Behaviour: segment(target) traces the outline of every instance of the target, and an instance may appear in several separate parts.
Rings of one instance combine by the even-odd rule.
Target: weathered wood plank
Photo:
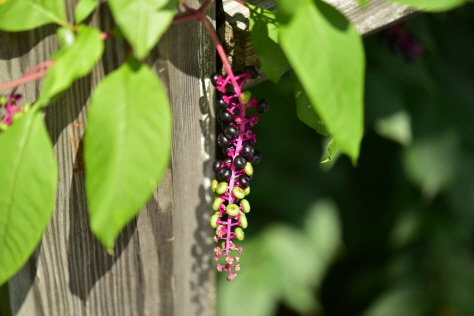
[[[248,8],[232,0],[223,0],[223,11],[225,15],[225,23],[219,28],[219,33],[224,43],[225,48],[230,56],[230,61],[235,69],[241,69],[246,66],[255,66],[258,70],[260,67],[260,63],[252,47],[248,29],[250,13]],[[323,0],[342,12],[348,19],[352,21],[363,36],[369,35],[386,26],[407,18],[417,12],[406,6],[378,0],[374,0],[363,7],[359,7],[354,0]],[[276,5],[276,0],[255,0],[247,2],[252,4],[274,12]]]
[[[122,40],[107,40],[104,56],[92,74],[76,82],[62,99],[47,108],[45,118],[60,168],[59,185],[54,215],[40,245],[25,266],[9,281],[12,315],[47,316],[82,315],[160,315],[164,316],[199,315],[204,316],[213,315],[213,283],[214,271],[211,267],[212,247],[212,231],[209,225],[211,194],[209,188],[212,171],[211,165],[214,154],[214,113],[210,103],[214,97],[208,77],[215,69],[215,54],[212,44],[200,24],[190,22],[172,27],[147,60],[168,87],[174,118],[172,160],[163,181],[139,216],[126,227],[118,238],[114,256],[109,256],[89,230],[84,187],[84,170],[81,141],[83,136],[90,93],[102,77],[119,66],[125,57],[126,47]],[[32,32],[10,33],[0,32],[0,81],[5,82],[19,77],[36,64],[46,60],[57,48],[53,26],[46,26]],[[102,4],[89,23],[106,31],[114,27],[107,5]],[[32,82],[20,88],[27,101],[32,102],[38,97],[41,82]],[[67,5],[70,17],[76,0],[70,0]],[[187,2],[196,8],[199,4],[197,0]]]

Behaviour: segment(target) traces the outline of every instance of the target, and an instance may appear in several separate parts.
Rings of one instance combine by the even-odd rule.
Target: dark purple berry
[[[239,132],[238,128],[232,125],[228,125],[224,130],[224,134],[229,140],[235,139],[239,136]]]
[[[230,107],[230,104],[226,103],[222,97],[220,97],[217,104],[219,106],[217,107],[224,108],[224,109]]]
[[[218,160],[214,161],[214,162],[212,166],[214,172],[216,173],[218,172],[220,168],[224,166],[222,160]]]
[[[234,117],[229,111],[225,110],[221,110],[218,115],[218,119],[220,123],[227,123],[233,121]]]
[[[250,185],[250,181],[249,177],[245,175],[241,175],[240,177],[239,175],[239,182],[240,186],[244,189],[248,187]]]
[[[269,107],[268,103],[266,99],[260,99],[257,105],[257,112],[260,113],[265,113],[269,108]]]
[[[240,155],[239,155],[234,158],[234,166],[236,171],[240,170],[244,168],[247,162],[247,160],[245,158]]]
[[[244,69],[244,72],[246,72],[250,75],[251,79],[256,79],[258,77],[258,73],[255,68],[255,67],[250,66],[246,66]]]
[[[222,181],[226,181],[229,180],[232,175],[232,170],[228,167],[221,167],[223,168],[219,169],[217,174],[219,179]]]
[[[236,71],[235,73],[234,71],[234,76],[240,76],[244,73],[241,71]]]
[[[221,77],[223,76],[221,75],[223,74],[215,72],[217,73],[212,74],[210,78],[211,82],[215,88],[217,85],[217,80]]]
[[[227,139],[223,133],[220,133],[218,136],[217,141],[220,147],[224,148],[228,147],[230,143],[229,139]]]
[[[232,158],[228,157],[224,159],[223,162],[224,166],[229,166],[229,168],[232,162]]]
[[[261,161],[262,157],[261,153],[257,150],[255,150],[254,154],[250,161],[253,165],[257,165]]]
[[[224,155],[229,156],[231,150],[235,150],[235,146],[231,145],[229,146],[228,147],[223,149],[223,151]]]
[[[254,147],[250,144],[249,143],[245,143],[242,148],[242,149],[241,153],[244,158],[249,159],[253,157],[255,151]]]

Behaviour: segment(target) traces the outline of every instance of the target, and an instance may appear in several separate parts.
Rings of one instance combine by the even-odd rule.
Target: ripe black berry
[[[234,71],[234,76],[240,76],[244,73],[241,71],[236,71],[235,73]]]
[[[260,113],[265,113],[269,108],[269,107],[268,103],[266,99],[260,99],[257,106],[257,112]]]
[[[240,185],[243,189],[247,188],[250,184],[250,180],[248,176],[244,175],[240,175],[242,176],[239,176],[239,181]]]
[[[233,121],[234,117],[229,111],[225,110],[221,110],[218,115],[219,122],[221,123],[225,123]]]
[[[228,157],[229,158],[225,158],[223,161],[224,166],[229,166],[229,168],[232,162],[232,158]]]
[[[210,78],[211,82],[215,88],[217,85],[217,80],[221,77],[223,76],[221,75],[223,74],[215,72],[217,73],[212,74]]]
[[[257,150],[255,150],[254,154],[250,161],[253,165],[257,165],[261,161],[262,157],[261,153]]]
[[[239,135],[239,131],[236,126],[230,125],[224,129],[224,133],[227,138],[231,140],[234,139],[236,139]]]
[[[217,173],[222,166],[223,168],[223,164],[222,160],[218,160],[214,161],[214,162],[212,166],[214,172]]]
[[[243,157],[240,155],[239,155],[234,158],[234,163],[235,169],[236,171],[240,170],[244,168],[247,162],[247,160]]]
[[[232,175],[232,170],[228,167],[221,167],[223,168],[219,169],[217,174],[219,178],[221,181],[225,181],[229,180]]]
[[[227,139],[223,133],[220,133],[218,136],[217,141],[220,147],[224,148],[228,147],[230,143],[229,139]]]
[[[255,152],[255,151],[254,147],[250,144],[249,143],[245,143],[242,148],[242,149],[241,153],[244,158],[248,159],[252,158]]]

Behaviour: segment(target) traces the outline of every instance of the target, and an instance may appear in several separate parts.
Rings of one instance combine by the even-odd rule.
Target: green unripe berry
[[[20,111],[21,112],[17,112],[13,115],[12,119],[12,122],[15,122],[22,117],[24,113]]]
[[[220,182],[216,189],[216,193],[221,194],[223,194],[227,191],[228,187],[228,183],[226,182]]]
[[[248,222],[246,216],[244,214],[240,214],[242,215],[239,218],[241,227],[244,229],[246,229],[248,226]]]
[[[240,201],[241,207],[242,205],[243,210],[245,213],[249,213],[250,211],[250,206],[249,202],[245,199],[243,199]]]
[[[2,106],[6,105],[8,100],[7,99],[5,96],[1,95],[0,98],[0,106]]]
[[[242,188],[238,187],[234,187],[234,190],[233,188],[232,192],[236,198],[241,199],[243,199],[245,196],[245,192]]]
[[[211,188],[212,192],[216,192],[216,189],[219,183],[216,179],[214,179],[211,184]]]
[[[1,132],[5,131],[8,127],[8,125],[2,122],[0,122],[0,132]]]
[[[250,91],[245,91],[245,93],[244,91],[240,97],[240,101],[242,104],[246,104],[250,101],[251,97],[251,95]]]
[[[215,211],[218,211],[219,207],[222,203],[223,202],[222,198],[218,197],[216,197],[212,205],[212,209]]]
[[[243,228],[237,227],[234,231],[236,238],[241,241],[244,240],[244,233],[242,229]]]
[[[251,176],[253,173],[253,167],[251,163],[249,162],[247,162],[244,168],[245,173],[249,176]]]
[[[234,216],[238,215],[240,211],[239,207],[235,204],[228,204],[226,208],[226,213],[230,216]]]
[[[244,191],[246,195],[249,195],[250,193],[250,187],[247,187]]]
[[[217,222],[219,218],[219,215],[217,214],[213,214],[215,215],[212,215],[210,219],[210,223],[211,227],[216,228],[217,228]]]

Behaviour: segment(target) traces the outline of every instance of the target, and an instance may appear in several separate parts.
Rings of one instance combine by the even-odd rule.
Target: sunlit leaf
[[[117,70],[109,74],[97,87],[93,94],[89,110],[87,129],[84,142],[84,152],[86,168],[86,190],[92,231],[111,253],[116,238],[120,231],[139,211],[149,198],[161,179],[168,165],[171,143],[171,116],[166,91],[159,80],[149,67],[130,59]]]
[[[0,2],[0,29],[7,31],[22,31],[32,29],[50,23],[56,23],[62,25],[67,23],[64,0],[4,0]]]
[[[86,75],[91,71],[95,64],[101,56],[104,48],[103,40],[101,39],[99,30],[81,24],[78,30],[74,42],[69,46],[64,46],[50,58],[57,63],[48,69],[48,73],[44,80],[42,90],[38,102],[42,104],[48,103],[52,97],[65,90],[77,79]]]
[[[309,98],[314,109],[319,114],[328,130],[337,142],[341,150],[345,153],[355,162],[358,158],[360,144],[363,133],[363,99],[365,59],[361,38],[356,28],[340,13],[335,9],[321,1],[300,0],[297,6],[290,0],[282,0],[283,9],[281,14],[280,37],[280,43],[297,76]]]
[[[47,226],[53,210],[58,177],[57,167],[51,142],[42,118],[42,113],[32,109],[0,135],[0,148],[2,149],[0,169],[0,285],[4,283],[23,266],[41,239],[42,234]]]
[[[75,20],[76,24],[80,23],[92,13],[97,6],[98,4],[98,0],[80,0],[77,4],[74,13]]]
[[[276,21],[275,13],[255,6],[249,5],[250,11],[250,25],[252,45],[259,57],[264,75],[273,82],[277,83],[281,77],[290,67],[290,66],[285,56],[278,43],[278,25]]]
[[[133,47],[135,56],[140,59],[144,59],[152,48],[153,48],[172,22],[178,2],[177,0],[109,0],[108,2],[115,20],[119,26],[123,34]]]

